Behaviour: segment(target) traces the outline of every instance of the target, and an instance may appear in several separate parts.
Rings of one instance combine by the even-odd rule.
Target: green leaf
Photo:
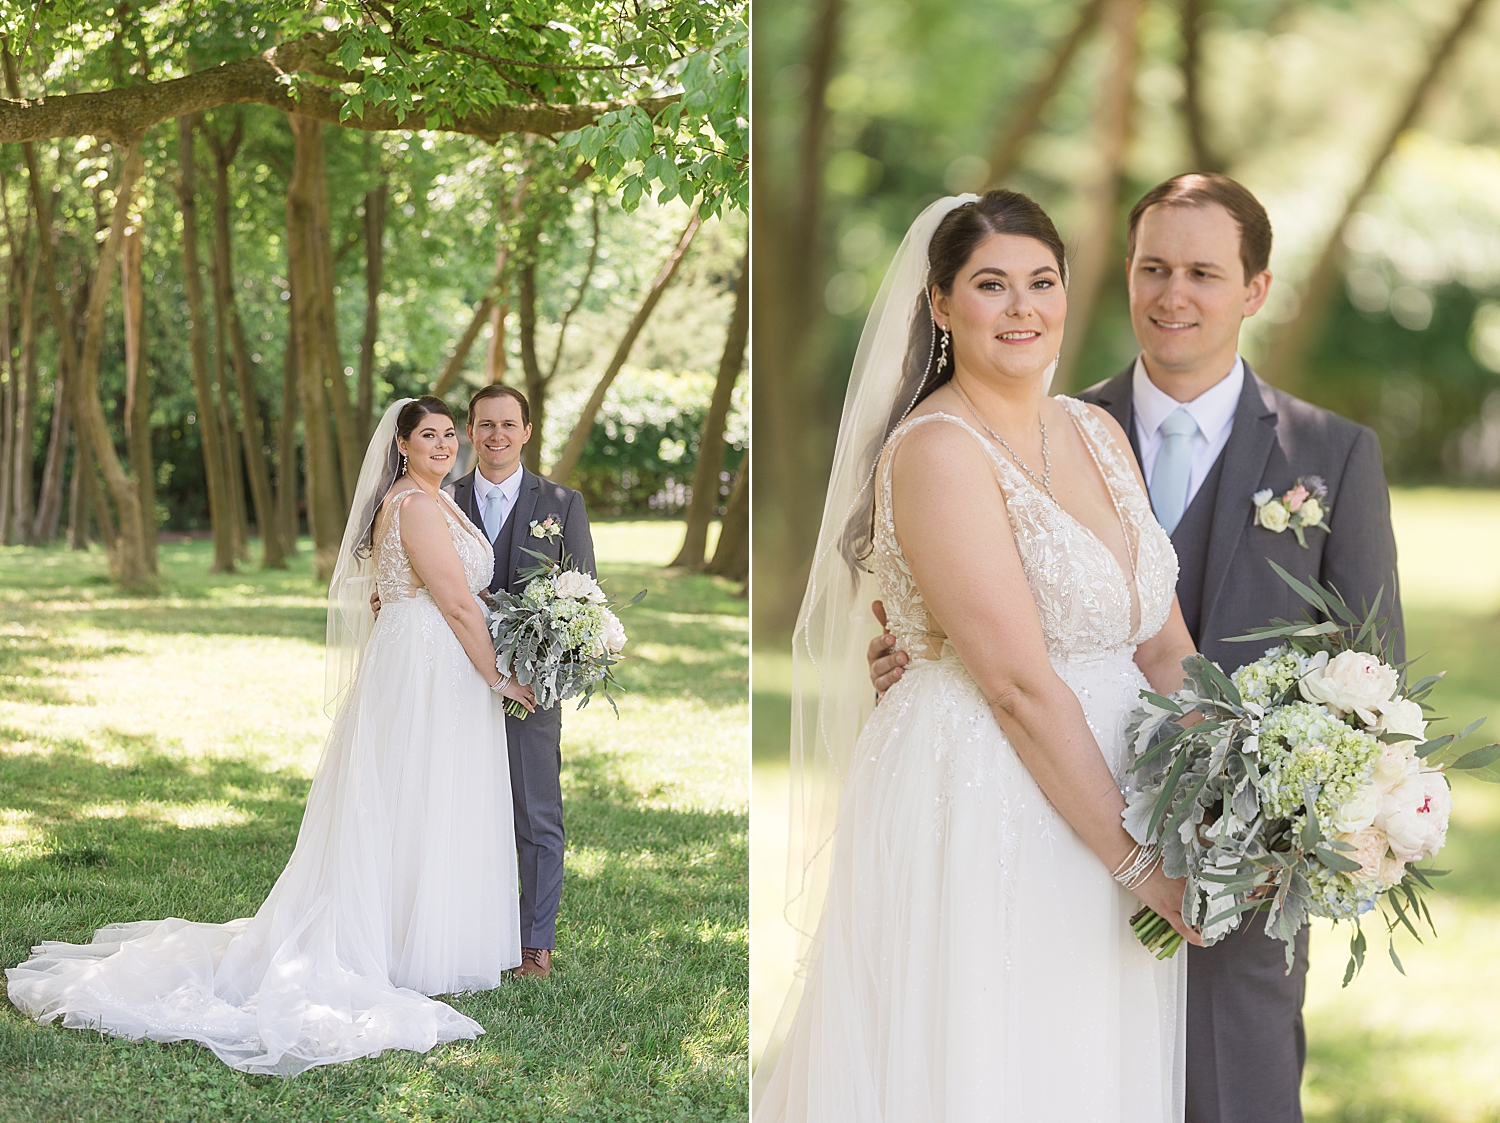
[[[1398,971],[1404,976],[1405,974],[1404,968],[1394,948],[1394,942],[1392,938],[1389,944],[1389,954],[1392,961]]]
[[[1361,869],[1361,864],[1322,846],[1314,847],[1314,853],[1321,863],[1330,869],[1340,872],[1351,873]]]
[[[1216,914],[1203,921],[1202,927],[1206,929],[1223,920],[1265,906],[1267,902],[1260,900],[1248,900]]]
[[[1152,692],[1148,690],[1140,690],[1140,696],[1146,699],[1159,708],[1180,715],[1185,712],[1178,704],[1169,698]]]
[[[1450,770],[1457,770],[1464,771],[1483,768],[1500,758],[1500,744],[1492,744],[1467,753],[1446,767]]]
[[[1293,577],[1273,560],[1268,557],[1267,561],[1276,573],[1303,599],[1327,616],[1332,618],[1335,614],[1321,595],[1306,584]]]
[[[1427,695],[1437,683],[1443,679],[1448,672],[1444,671],[1436,674],[1424,677],[1408,690],[1406,697],[1410,700],[1419,700]]]

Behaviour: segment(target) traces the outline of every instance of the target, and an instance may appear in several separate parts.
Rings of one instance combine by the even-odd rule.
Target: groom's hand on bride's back
[[[895,637],[887,631],[887,618],[882,601],[878,600],[872,602],[872,612],[882,628],[882,634],[871,641],[867,653],[870,669],[870,677],[878,695],[889,689],[902,677],[904,667],[910,659],[906,653],[892,650],[896,641]]]

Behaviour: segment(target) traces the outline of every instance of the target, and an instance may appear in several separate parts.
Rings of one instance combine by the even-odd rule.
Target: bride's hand
[[[1204,947],[1201,934],[1187,925],[1182,916],[1181,909],[1185,887],[1185,879],[1166,877],[1159,864],[1148,880],[1135,890],[1135,895],[1144,903],[1169,922],[1176,931],[1189,943]]]
[[[532,687],[528,685],[521,685],[513,677],[500,692],[502,696],[520,703],[529,713],[535,711],[535,699]]]

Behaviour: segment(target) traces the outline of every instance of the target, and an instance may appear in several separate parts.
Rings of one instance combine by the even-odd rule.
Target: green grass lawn
[[[1456,777],[1455,809],[1446,847],[1435,864],[1452,871],[1431,900],[1440,935],[1420,946],[1408,936],[1395,939],[1406,977],[1391,964],[1379,923],[1365,925],[1371,948],[1364,974],[1347,989],[1341,987],[1349,929],[1315,923],[1306,1010],[1309,1050],[1302,1097],[1308,1123],[1500,1123],[1500,786]],[[1459,720],[1435,727],[1440,732],[1484,715],[1488,724],[1466,742],[1474,747],[1500,739],[1500,493],[1425,489],[1392,494],[1410,655],[1426,654],[1417,665],[1418,674],[1449,671],[1431,699],[1439,711]],[[790,659],[778,651],[757,649],[753,663],[754,733],[752,887],[752,1048],[757,1057],[769,1034],[789,979],[796,939],[779,914],[784,891],[787,817],[786,729],[790,713]]]
[[[547,983],[519,981],[452,1001],[488,1033],[421,1055],[398,1051],[285,1079],[235,1073],[196,1044],[137,1043],[31,1023],[7,1002],[0,1004],[0,1121],[23,1120],[740,1120],[745,1112],[747,1033],[747,605],[725,581],[662,571],[681,541],[680,522],[595,524],[601,577],[624,600],[644,586],[651,594],[623,618],[631,635],[618,722],[602,699],[564,719],[563,780],[569,850],[554,975]],[[176,916],[219,922],[254,912],[289,856],[328,719],[322,714],[324,601],[305,550],[291,569],[208,576],[208,543],[162,545],[162,593],[127,599],[108,583],[100,552],[0,548],[0,964],[14,966],[41,939],[87,940],[100,923]]]

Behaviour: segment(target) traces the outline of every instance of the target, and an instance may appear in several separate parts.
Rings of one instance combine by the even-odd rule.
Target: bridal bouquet
[[[532,686],[538,708],[549,708],[560,701],[580,696],[579,709],[586,705],[596,688],[602,687],[606,699],[619,715],[609,687],[618,685],[612,671],[628,638],[612,604],[593,576],[568,566],[566,554],[561,561],[527,550],[541,563],[521,572],[527,581],[519,595],[502,591],[484,594],[498,670],[511,672],[520,684]],[[505,712],[524,720],[528,713],[520,703],[507,698]],[[644,589],[628,603],[633,606],[646,596]]]
[[[1379,905],[1389,933],[1424,923],[1436,933],[1423,894],[1439,871],[1417,867],[1444,845],[1452,799],[1444,771],[1461,769],[1495,782],[1500,744],[1457,755],[1449,747],[1475,730],[1483,719],[1454,734],[1428,739],[1425,699],[1442,674],[1407,685],[1405,667],[1395,665],[1381,642],[1380,598],[1361,620],[1336,593],[1313,580],[1304,585],[1272,562],[1278,574],[1326,620],[1280,621],[1236,640],[1281,642],[1231,675],[1200,655],[1184,659],[1185,687],[1168,697],[1142,691],[1144,702],[1129,718],[1126,829],[1138,843],[1158,845],[1166,875],[1186,878],[1182,916],[1212,944],[1237,927],[1246,913],[1264,910],[1266,933],[1284,940],[1290,970],[1295,935],[1312,915],[1354,922],[1345,986],[1362,966],[1366,946],[1361,916]],[[1149,908],[1131,920],[1144,945],[1164,959],[1175,952],[1183,938]],[[1185,728],[1176,720],[1192,712],[1203,719]],[[1390,956],[1401,971],[1392,940]]]

